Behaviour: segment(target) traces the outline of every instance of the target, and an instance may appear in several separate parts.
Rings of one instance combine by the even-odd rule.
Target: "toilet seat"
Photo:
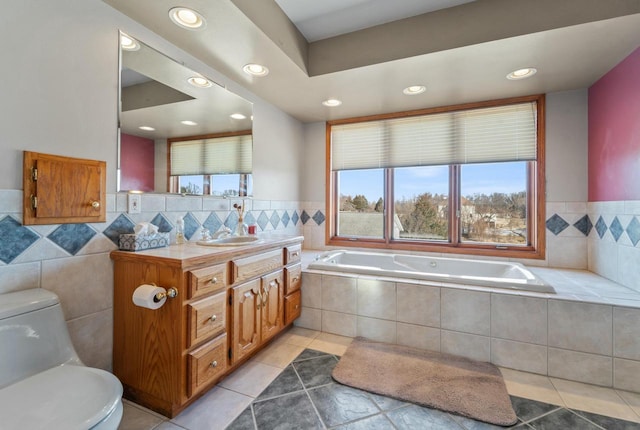
[[[85,430],[97,425],[107,416],[120,406],[123,389],[118,379],[110,373],[99,369],[73,365],[61,365],[32,376],[0,390],[0,417],[2,417],[2,428],[35,430],[40,429],[71,429]]]

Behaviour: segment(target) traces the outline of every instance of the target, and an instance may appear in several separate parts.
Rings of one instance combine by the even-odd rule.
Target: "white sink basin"
[[[205,241],[199,241],[195,242],[199,245],[208,246],[236,246],[252,244],[260,242],[260,238],[256,236],[230,236],[225,238],[207,240]]]

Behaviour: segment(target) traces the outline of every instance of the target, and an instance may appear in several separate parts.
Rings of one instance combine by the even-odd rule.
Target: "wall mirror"
[[[200,195],[229,196],[252,196],[252,104],[201,74],[197,73],[141,42],[121,32],[120,37],[121,58],[120,65],[119,126],[117,191],[167,192]]]

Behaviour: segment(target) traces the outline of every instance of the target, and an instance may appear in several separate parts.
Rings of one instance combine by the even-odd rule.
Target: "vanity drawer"
[[[278,269],[283,265],[283,254],[281,249],[275,250],[244,258],[232,260],[232,269],[233,283],[235,283],[250,279]]]
[[[297,291],[284,297],[285,304],[284,308],[285,314],[285,325],[288,325],[301,315],[301,291]]]
[[[285,268],[285,275],[286,279],[285,290],[285,295],[291,294],[295,291],[299,290],[301,285],[301,262],[296,264],[292,265]]]
[[[223,332],[226,328],[226,291],[187,305],[189,324],[189,346],[195,345],[208,338]]]
[[[188,354],[189,380],[187,385],[188,395],[190,397],[210,382],[214,380],[225,372],[227,368],[227,335],[223,334]]]
[[[228,285],[228,276],[227,263],[216,265],[200,269],[193,270],[189,272],[189,279],[188,298],[190,299],[214,292],[224,288]]]
[[[300,244],[296,245],[292,245],[285,248],[285,264],[288,264],[298,262],[301,260],[301,252],[302,248]]]

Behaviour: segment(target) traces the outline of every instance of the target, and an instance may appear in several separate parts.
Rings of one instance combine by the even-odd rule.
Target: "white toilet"
[[[114,375],[106,371],[84,366],[74,350],[57,296],[46,290],[38,288],[0,295],[0,428],[7,430],[19,429],[24,430],[51,429],[106,430],[117,429],[122,417],[122,385]]]

